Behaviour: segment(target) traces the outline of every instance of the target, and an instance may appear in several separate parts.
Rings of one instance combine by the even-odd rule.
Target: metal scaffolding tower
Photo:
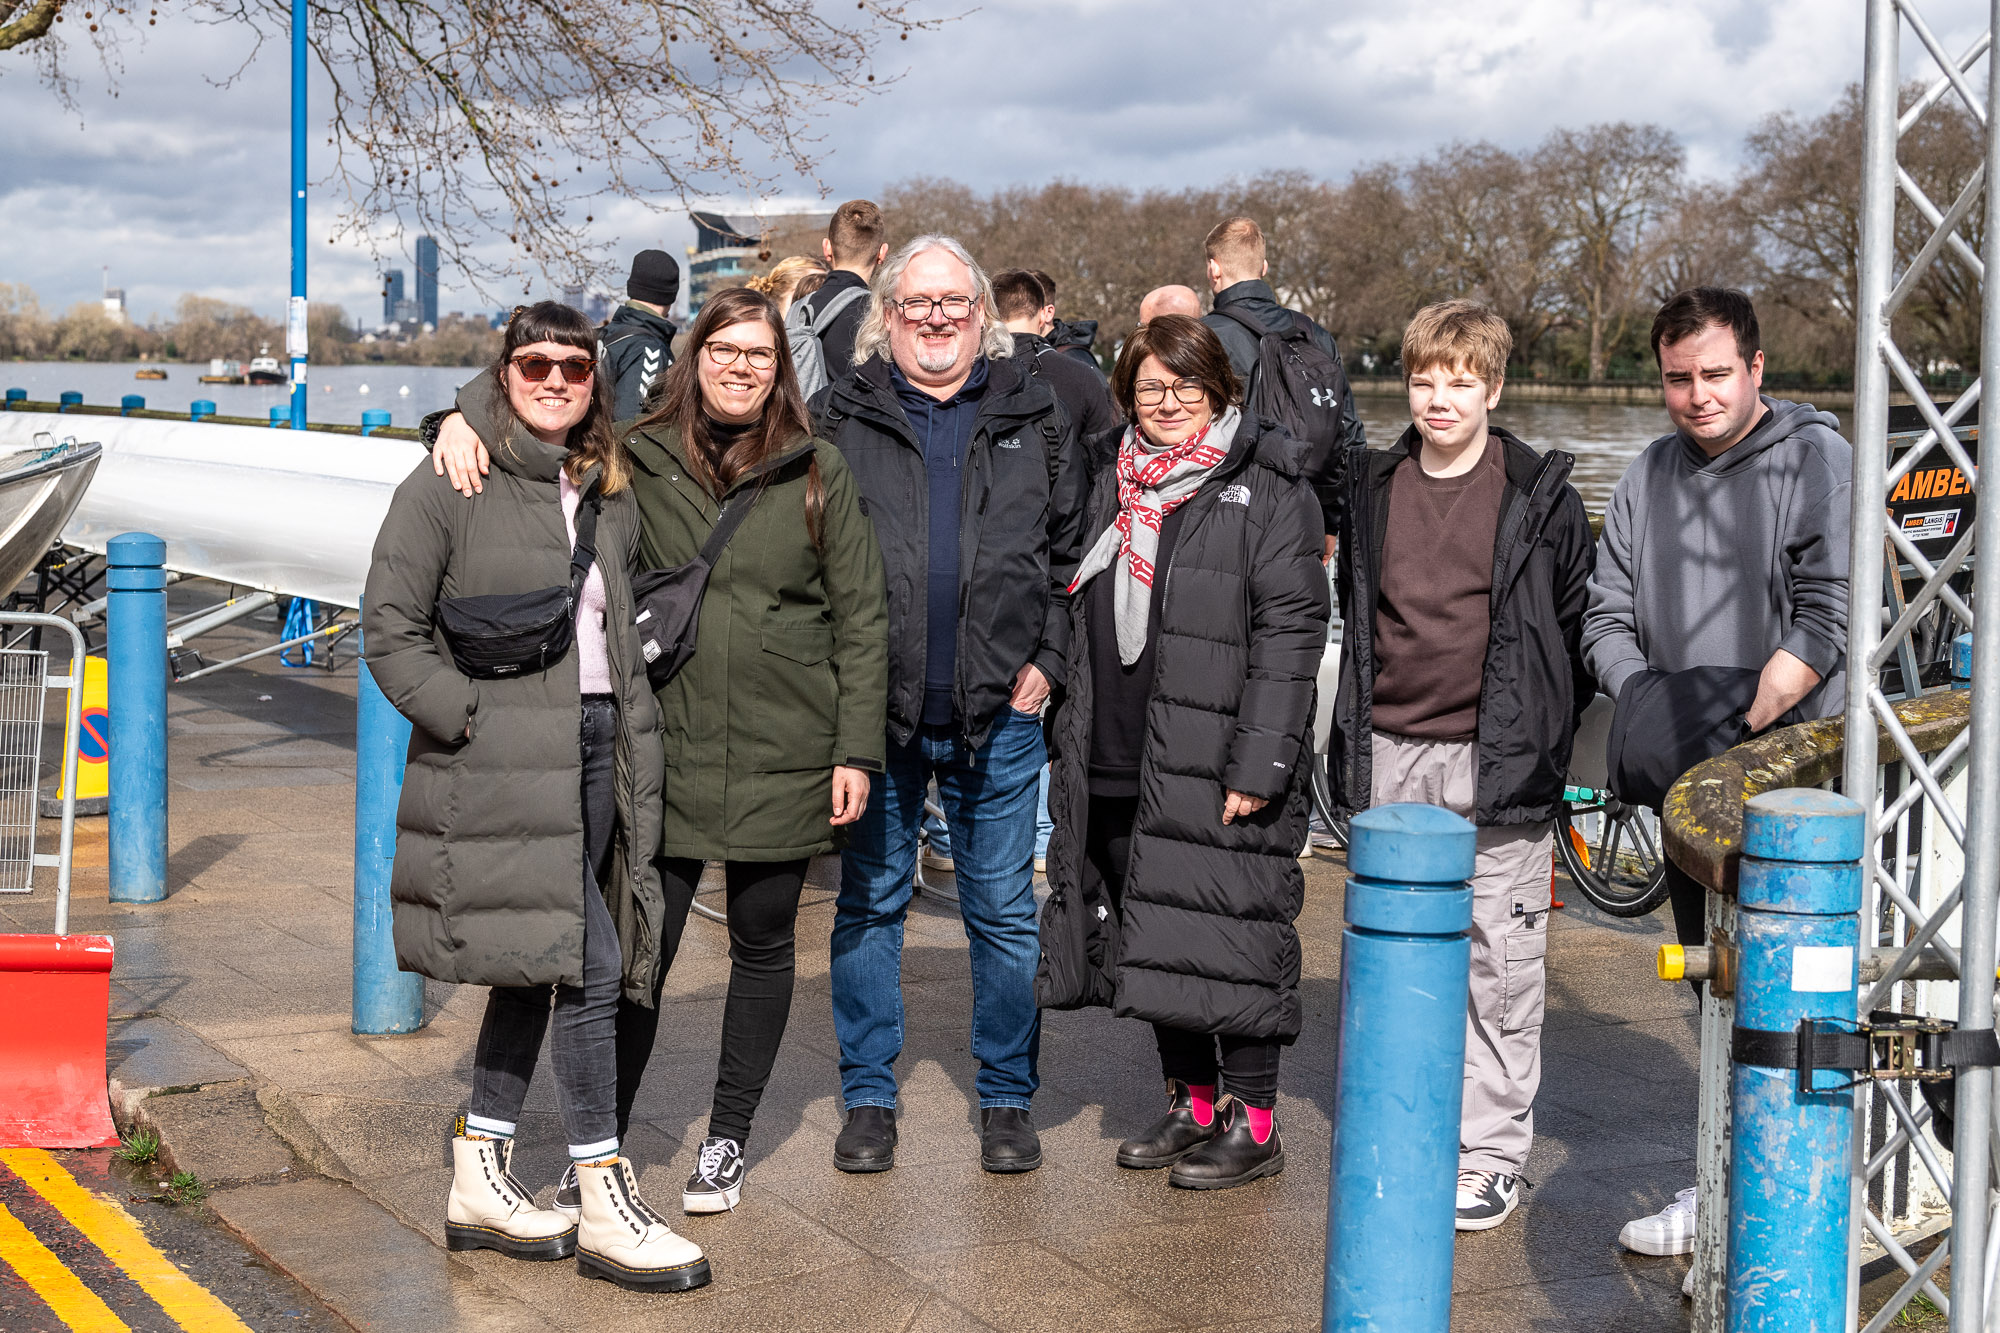
[[[1880,980],[1864,985],[1862,1008],[1939,1009],[1965,1030],[1991,1029],[1994,1019],[1996,896],[2000,896],[2000,632],[1975,637],[1969,727],[1940,752],[1923,755],[1891,707],[1892,697],[1924,692],[1917,642],[1932,645],[1973,625],[1962,573],[2000,587],[2000,544],[1976,541],[1977,525],[2000,505],[1982,484],[1977,489],[1980,510],[1939,560],[1926,557],[1886,511],[1891,489],[1921,466],[1953,465],[1971,482],[1979,476],[1961,433],[1976,411],[1980,438],[2000,437],[2000,396],[1981,394],[1984,377],[2000,372],[2000,285],[1983,277],[2000,259],[2000,49],[2000,0],[1995,0],[1985,32],[1960,54],[1944,49],[1914,0],[1867,0],[1851,566],[1844,788],[1870,810],[1863,943],[1895,951]],[[1908,1280],[1866,1328],[1883,1329],[1920,1291],[1947,1305],[1931,1277],[1950,1262],[1948,1310],[1952,1330],[2000,1329],[2000,1303],[1988,1289],[2000,1261],[1990,1138],[1995,1131],[1992,1069],[1973,1069],[1957,1078],[1953,1142],[1944,1143],[1930,1105],[1910,1083],[1874,1082],[1856,1102],[1872,1133],[1856,1133],[1855,1213],[1862,1236],[1902,1265]],[[1981,278],[1981,376],[1942,412],[1895,339],[1895,317],[1928,268],[1956,264]],[[1981,162],[1954,200],[1932,201],[1898,159],[1904,136],[1947,97],[1962,102],[1982,138]],[[1952,1204],[1950,1233],[1926,1254],[1898,1234],[1880,1182],[1901,1158],[1899,1194],[1919,1187]],[[1918,435],[1891,451],[1890,395],[1897,387],[1913,399],[1922,418]],[[1927,946],[1982,984],[1920,982],[1910,976]],[[1898,207],[1924,223],[1915,252],[1897,254]],[[1906,33],[1921,61],[1918,80],[1906,86],[1899,65]],[[1969,225],[1983,206],[1985,225],[1977,253]]]

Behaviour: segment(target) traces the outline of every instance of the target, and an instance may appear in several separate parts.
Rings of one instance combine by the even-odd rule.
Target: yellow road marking
[[[137,1223],[116,1203],[87,1191],[46,1151],[35,1149],[0,1149],[0,1161],[19,1176],[135,1281],[185,1333],[251,1333],[248,1328],[227,1306],[180,1270],[147,1240]]]
[[[131,1333],[127,1325],[4,1206],[0,1204],[0,1262],[11,1268],[74,1333]]]

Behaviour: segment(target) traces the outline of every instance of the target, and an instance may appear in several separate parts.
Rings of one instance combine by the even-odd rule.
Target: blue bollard
[[[353,936],[352,1030],[359,1035],[413,1032],[423,1025],[423,976],[399,970],[393,941],[390,884],[396,836],[396,818],[412,726],[385,698],[364,661],[358,667]]]
[[[26,390],[22,388],[8,388],[5,392],[5,403],[9,411],[13,410],[15,403],[26,403],[28,395]]]
[[[83,402],[83,395],[77,391],[64,391],[59,394],[58,413],[66,413],[75,407],[81,406]]]
[[[210,400],[195,400],[190,406],[190,420],[199,421],[206,417],[216,415],[216,404]]]
[[[361,422],[363,436],[370,435],[377,429],[389,427],[392,423],[392,414],[387,410],[371,409],[363,411]]]
[[[1854,1103],[1851,1070],[1815,1071],[1810,1095],[1800,1095],[1797,1070],[1737,1061],[1731,1072],[1732,1130],[1729,1213],[1727,1329],[1732,1333],[1839,1333],[1847,1326]],[[1865,813],[1849,798],[1817,789],[1790,789],[1760,794],[1746,803],[1737,913],[1739,960],[1735,1021],[1738,1029],[1791,1034],[1804,1018],[1837,1020],[1847,1027],[1855,1021]]]
[[[1970,631],[1953,638],[1951,649],[1951,677],[1953,689],[1965,689],[1970,687],[1972,672],[1973,636]]]
[[[143,396],[135,394],[126,394],[121,399],[121,416],[129,416],[134,410],[144,410],[146,401]]]
[[[112,902],[145,903],[166,898],[168,816],[166,705],[167,670],[164,541],[148,533],[126,533],[109,540],[106,553],[109,762],[109,897]]]
[[[283,406],[274,406],[269,409],[269,418],[268,423],[271,428],[289,428],[292,423],[292,412],[289,405]]]
[[[1365,811],[1352,819],[1342,958],[1340,1028],[1325,1275],[1324,1328],[1331,1333],[1443,1333],[1449,1323],[1468,984],[1476,833],[1473,824],[1437,806],[1397,803]]]

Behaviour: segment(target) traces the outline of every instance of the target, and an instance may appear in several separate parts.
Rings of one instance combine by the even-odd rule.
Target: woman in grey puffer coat
[[[470,422],[488,444],[496,474],[478,497],[462,498],[424,461],[399,488],[378,536],[363,601],[367,663],[385,695],[413,724],[392,881],[398,964],[438,980],[492,986],[478,1040],[469,1109],[456,1136],[446,1232],[450,1249],[491,1248],[519,1258],[556,1259],[575,1253],[581,1273],[640,1290],[683,1290],[709,1281],[707,1259],[639,1200],[633,1168],[617,1152],[613,1029],[620,992],[651,1001],[663,902],[656,870],[663,766],[658,713],[637,644],[629,576],[638,538],[627,459],[610,428],[609,392],[595,368],[596,330],[570,307],[549,301],[516,311],[492,374],[506,395]],[[574,641],[553,660],[467,675],[440,618],[451,599],[499,599],[575,587],[571,564],[591,548],[587,575],[572,602]],[[542,1210],[510,1172],[512,1137],[553,1011],[552,1054],[577,1193]]]

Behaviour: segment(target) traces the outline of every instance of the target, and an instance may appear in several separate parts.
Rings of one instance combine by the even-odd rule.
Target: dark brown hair
[[[1706,327],[1720,325],[1732,331],[1740,357],[1747,366],[1761,348],[1758,320],[1750,297],[1738,290],[1718,287],[1694,287],[1674,295],[1660,309],[1651,328],[1651,345],[1657,366],[1660,359],[1660,349],[1699,333]]]
[[[827,237],[836,264],[862,263],[873,264],[880,251],[886,228],[881,210],[874,202],[866,200],[851,200],[840,205],[829,221]]]
[[[593,377],[587,410],[566,437],[570,456],[564,466],[572,481],[580,484],[583,475],[592,465],[602,465],[601,494],[612,495],[624,489],[630,478],[630,458],[612,428],[613,401],[606,369],[600,362]],[[516,308],[506,328],[499,358],[490,369],[511,420],[519,424],[511,408],[510,361],[520,348],[544,341],[580,349],[595,360],[598,350],[597,330],[581,312],[561,302],[546,301]]]
[[[1017,268],[1004,270],[992,276],[996,316],[1003,321],[1025,318],[1035,315],[1050,302],[1043,284],[1032,271]]]
[[[771,298],[750,288],[733,288],[716,293],[702,307],[690,331],[684,354],[670,368],[656,408],[637,422],[640,428],[663,425],[677,431],[692,479],[719,501],[743,475],[812,434],[812,425],[795,372],[782,318]],[[706,344],[721,329],[748,321],[762,321],[769,329],[777,356],[771,393],[766,398],[758,426],[719,455],[702,402],[698,365]],[[816,549],[820,548],[824,492],[816,457],[809,460],[805,512],[808,535]]]
[[[1129,420],[1136,421],[1134,386],[1141,363],[1150,356],[1155,357],[1178,379],[1192,379],[1205,388],[1211,409],[1218,413],[1240,399],[1242,386],[1217,335],[1197,318],[1176,314],[1159,315],[1128,336],[1110,378],[1114,399]]]

